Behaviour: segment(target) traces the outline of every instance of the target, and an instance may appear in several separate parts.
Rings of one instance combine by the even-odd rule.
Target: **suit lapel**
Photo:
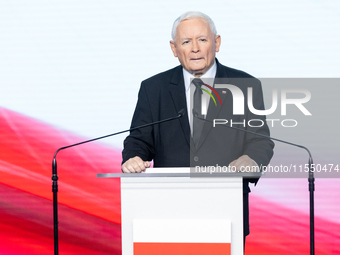
[[[217,107],[212,101],[209,103],[208,112],[206,118],[207,120],[212,121],[215,119],[218,119],[218,116],[223,106],[226,104],[228,96],[230,96],[230,92],[226,94],[222,93],[222,89],[216,89],[216,90],[220,97],[222,102],[222,106],[221,107],[220,102],[217,102]],[[203,144],[206,138],[211,130],[213,126],[214,125],[210,122],[205,122],[203,128],[201,136],[197,150]]]
[[[169,88],[170,93],[176,110],[178,112],[182,109],[184,109],[186,113],[183,117],[179,119],[182,129],[185,135],[186,140],[189,146],[190,146],[190,127],[188,119],[187,105],[186,98],[184,81],[182,69],[182,66],[178,66],[180,67],[176,68],[173,76],[170,83]]]
[[[222,93],[223,89],[216,89],[216,90],[219,95],[221,99],[222,105],[220,105],[220,102],[217,102],[217,106],[215,106],[211,99],[210,101],[207,114],[206,119],[212,121],[215,119],[217,119],[220,112],[223,106],[225,106],[227,101],[231,99],[227,99],[232,95],[226,89],[225,93]],[[201,147],[207,137],[213,126],[211,122],[205,122],[204,125],[199,143],[198,147],[197,145],[197,150]],[[216,78],[224,78],[225,82],[229,83],[229,81],[227,77],[227,75],[223,68],[220,64],[216,58],[217,68],[214,84],[215,84],[216,80]]]

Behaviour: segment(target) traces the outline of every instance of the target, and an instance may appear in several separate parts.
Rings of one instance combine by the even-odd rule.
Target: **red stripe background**
[[[78,142],[86,139],[6,109],[0,107],[0,230],[0,248],[1,254],[53,254],[53,238],[51,176],[51,163],[54,152],[59,147]],[[120,211],[120,188],[118,180],[96,178],[96,173],[120,172],[121,152],[101,143],[92,143],[60,152],[58,156],[59,194],[59,203],[60,254],[121,254]],[[271,202],[264,197],[251,195],[250,204],[250,216],[251,234],[247,239],[246,254],[309,254],[309,234],[308,215],[287,207],[279,203]],[[338,222],[316,215],[316,254],[340,254],[340,227]],[[324,192],[325,197],[335,191]]]

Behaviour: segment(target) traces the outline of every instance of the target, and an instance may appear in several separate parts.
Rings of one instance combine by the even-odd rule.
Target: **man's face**
[[[183,68],[196,77],[199,77],[205,73],[214,64],[215,56],[215,52],[218,52],[220,47],[221,39],[219,35],[215,37],[210,29],[209,23],[200,18],[195,18],[181,21],[177,28],[176,36],[175,41],[171,41],[170,44],[172,50],[175,57],[179,57],[178,58]]]

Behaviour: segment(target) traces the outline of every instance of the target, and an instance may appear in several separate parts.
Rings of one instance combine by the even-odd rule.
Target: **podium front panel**
[[[190,221],[201,222],[202,227],[210,221],[212,225],[215,221],[227,222],[231,225],[230,230],[231,254],[243,254],[243,212],[242,177],[230,178],[201,178],[179,177],[166,177],[165,173],[163,177],[133,177],[121,178],[121,197],[122,219],[122,255],[133,255],[133,236],[134,222],[150,222],[149,227],[145,229],[145,233],[150,233],[149,229],[155,227],[154,224],[158,219],[160,227],[167,222],[176,221],[173,223],[187,220],[189,225]],[[169,243],[197,243],[201,242],[199,238],[195,241],[195,235],[185,238],[178,234],[179,237],[173,238],[167,237]],[[211,236],[207,236],[201,240],[209,240],[209,243],[221,243],[221,240],[215,239]],[[147,243],[167,243],[165,239],[152,240],[152,236],[151,239],[143,240]],[[167,169],[159,169],[159,171],[166,173]],[[139,235],[143,237],[140,233],[144,229],[139,229]]]

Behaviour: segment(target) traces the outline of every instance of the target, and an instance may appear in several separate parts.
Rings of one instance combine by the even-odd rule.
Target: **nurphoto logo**
[[[206,93],[202,93],[201,100],[202,98],[201,113],[203,115],[207,115],[207,104],[208,100],[206,100],[207,95],[209,95],[217,107],[216,101],[212,93],[216,95],[222,107],[222,101],[216,90],[217,89],[222,89],[223,94],[230,92],[233,100],[233,115],[244,115],[245,111],[244,109],[245,105],[245,96],[240,88],[231,84],[215,84],[214,88],[206,84],[203,85],[207,86],[212,92],[211,94],[207,89],[199,88]],[[306,103],[310,101],[311,97],[311,93],[307,89],[291,88],[289,89],[285,88],[280,90],[280,100],[281,116],[287,116],[287,105],[294,105],[306,116],[310,116],[312,115],[304,105]],[[267,116],[273,114],[279,107],[279,93],[275,87],[272,91],[272,106],[268,109],[255,109],[253,102],[253,87],[247,87],[247,105],[251,113],[258,116]],[[264,125],[264,120],[260,119],[254,119],[244,120],[240,122],[233,122],[233,120],[221,119],[214,119],[213,126],[222,125],[229,123],[229,125],[240,125],[244,127],[247,125],[250,127],[260,127]],[[299,123],[294,119],[267,119],[266,120],[269,126],[274,127],[274,123],[281,122],[282,127],[295,127]],[[286,96],[290,93],[300,94],[299,98],[289,98]]]

